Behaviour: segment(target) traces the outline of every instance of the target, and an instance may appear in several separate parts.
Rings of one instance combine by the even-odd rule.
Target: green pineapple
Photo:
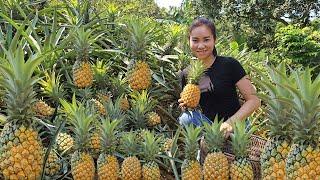
[[[296,83],[285,86],[290,90],[290,92],[293,97],[291,100],[293,111],[291,118],[291,122],[293,123],[293,144],[287,156],[286,165],[286,179],[319,179],[320,175],[320,146],[319,142],[320,130],[320,85],[320,74],[312,78],[312,71],[309,67],[304,70],[296,70],[291,73],[293,76]]]
[[[144,180],[160,180],[160,170],[158,165],[156,161],[156,156],[160,151],[160,144],[161,138],[154,137],[156,136],[154,133],[147,130],[148,131],[145,131],[143,136],[144,138],[144,140],[142,144],[143,156],[143,160],[144,158],[145,162],[142,167],[142,176]]]
[[[248,180],[252,180],[254,179],[254,175],[252,166],[249,160],[248,153],[248,148],[250,141],[250,137],[256,128],[252,127],[247,133],[246,129],[246,125],[245,121],[239,121],[241,122],[236,122],[234,125],[234,132],[231,136],[232,144],[232,148],[235,155],[235,159],[232,163],[230,167],[230,174],[231,180],[244,179]]]
[[[183,180],[187,180],[202,179],[202,172],[200,163],[198,162],[196,158],[199,147],[198,142],[201,129],[200,127],[193,127],[191,124],[190,126],[186,126],[183,132],[184,138],[185,150],[184,148],[185,159],[181,167],[182,177]]]
[[[90,133],[93,127],[94,117],[87,108],[80,103],[76,102],[75,95],[73,95],[72,103],[68,103],[68,102],[64,100],[60,100],[61,103],[64,109],[63,109],[67,116],[68,121],[72,125],[71,129],[75,135],[75,151],[72,155],[71,160],[71,172],[74,179],[80,179],[87,180],[94,179],[95,175],[95,171],[94,160],[89,152],[90,146],[89,147],[90,141]]]
[[[222,149],[224,145],[224,135],[222,131],[220,131],[220,127],[222,123],[222,121],[218,122],[218,117],[216,117],[214,121],[211,125],[207,123],[204,124],[204,136],[206,144],[209,150],[204,162],[203,166],[203,170],[204,180],[215,179],[228,180],[229,178],[229,166],[227,157],[223,154]]]

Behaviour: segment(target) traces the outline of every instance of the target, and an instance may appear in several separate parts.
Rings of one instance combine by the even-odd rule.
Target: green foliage
[[[284,59],[291,59],[294,64],[300,64],[304,66],[311,65],[309,66],[319,65],[320,53],[320,31],[311,27],[300,28],[294,25],[290,25],[285,27],[280,27],[275,35],[276,40],[278,44],[276,50],[279,56]]]

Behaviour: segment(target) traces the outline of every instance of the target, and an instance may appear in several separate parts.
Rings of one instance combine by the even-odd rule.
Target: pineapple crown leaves
[[[198,84],[199,81],[205,71],[205,66],[201,60],[195,60],[190,62],[190,65],[187,78],[188,79],[188,83],[191,84]]]
[[[154,41],[156,37],[156,33],[155,28],[156,28],[155,24],[150,21],[141,21],[141,19],[135,18],[129,20],[128,24],[126,25],[127,41],[127,47],[130,51],[130,54],[133,59],[145,59],[147,55],[147,51],[152,42]]]
[[[118,137],[118,133],[119,125],[121,122],[122,121],[117,119],[113,120],[112,120],[108,118],[103,118],[105,119],[101,119],[101,123],[99,127],[100,128],[101,136],[103,151],[107,152],[109,154],[113,154],[115,151],[117,147],[116,146]]]
[[[267,67],[268,71],[269,77],[258,70],[257,73],[263,78],[261,79],[253,78],[254,82],[267,92],[269,94],[259,94],[259,97],[264,100],[267,105],[266,111],[268,118],[267,125],[270,130],[270,136],[281,136],[289,139],[292,135],[290,117],[292,113],[292,110],[290,101],[292,97],[288,89],[282,85],[289,84],[294,84],[294,80],[291,76],[287,76],[286,67],[284,63],[280,63],[277,67]]]
[[[121,98],[123,97],[119,97],[116,99],[115,100],[114,104],[111,100],[103,104],[105,108],[107,113],[106,117],[111,120],[116,120],[121,121],[119,128],[123,129],[125,125],[125,121],[127,117],[127,116],[121,109]]]
[[[118,77],[110,78],[111,84],[111,88],[114,96],[117,97],[121,96],[122,95],[127,93],[128,86],[127,79],[120,74],[119,73]]]
[[[224,135],[222,131],[220,131],[220,127],[223,121],[219,121],[217,116],[216,116],[213,123],[210,125],[209,123],[205,123],[204,126],[204,137],[209,150],[209,152],[222,152],[222,148],[224,144]]]
[[[139,145],[136,138],[137,138],[136,133],[132,131],[128,131],[130,132],[125,132],[121,134],[120,149],[127,157],[134,156],[138,154],[139,151],[140,153]]]
[[[82,104],[76,101],[75,95],[73,95],[72,102],[70,103],[65,100],[61,99],[60,98],[60,102],[63,107],[63,111],[66,113],[68,122],[72,125],[71,129],[74,134],[75,134],[77,149],[86,151],[89,145],[90,133],[94,127],[93,124],[95,120],[95,118],[91,112],[90,114],[90,109],[87,108]]]
[[[247,128],[246,126],[246,122],[244,121],[238,121],[233,125],[234,132],[235,133],[231,134],[231,142],[232,146],[235,156],[239,158],[242,157],[247,157],[248,155],[248,148],[250,144],[250,138],[253,133],[256,129],[255,125],[250,128]]]
[[[162,140],[162,138],[160,137],[156,137],[155,133],[147,130],[144,133],[144,139],[141,145],[142,151],[143,149],[143,154],[142,154],[144,158],[143,158],[146,162],[155,161],[156,157],[156,156],[160,151],[160,143]]]
[[[44,55],[37,54],[31,55],[27,61],[25,61],[25,55],[22,47],[20,47],[15,50],[11,50],[7,51],[2,45],[2,48],[6,57],[5,59],[1,58],[4,63],[0,65],[0,71],[3,77],[1,83],[5,90],[6,94],[5,99],[7,106],[8,113],[9,117],[9,121],[12,119],[22,119],[31,120],[33,112],[30,105],[34,103],[35,99],[35,93],[33,90],[34,83],[35,85],[39,79],[35,76],[33,74],[37,66],[43,61]]]
[[[320,86],[320,73],[313,80],[312,75],[312,70],[314,69],[308,68],[303,69],[305,70],[300,69],[296,70],[291,70],[291,74],[293,75],[297,85],[285,85],[286,88],[288,88],[293,98],[292,100],[293,116],[291,120],[293,124],[294,136],[293,140],[296,144],[304,141],[312,143],[318,142],[318,138],[320,135],[319,127],[320,121],[320,90],[319,92]]]
[[[61,75],[57,74],[57,76],[55,70],[54,70],[51,72],[46,71],[45,73],[45,77],[39,81],[39,83],[42,87],[41,89],[43,92],[45,94],[53,100],[58,103],[59,101],[59,99],[63,98],[65,93],[64,94],[63,84],[60,83],[60,81]]]
[[[201,127],[195,127],[192,125],[188,125],[190,126],[186,126],[184,130],[183,129],[182,134],[184,137],[183,141],[185,145],[185,155],[186,159],[191,160],[195,160],[196,158],[197,152],[199,148],[198,142],[200,134],[200,133],[202,129]]]

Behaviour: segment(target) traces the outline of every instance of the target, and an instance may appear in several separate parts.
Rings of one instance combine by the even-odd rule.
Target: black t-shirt
[[[239,98],[236,89],[236,84],[240,79],[246,75],[246,72],[238,61],[230,57],[217,56],[214,62],[210,68],[206,70],[205,74],[204,74],[199,83],[199,87],[201,90],[200,106],[203,112],[209,119],[213,120],[216,114],[220,118],[226,120],[239,110],[240,106]],[[188,72],[188,67],[181,72],[182,82],[182,87],[186,86],[186,79]]]

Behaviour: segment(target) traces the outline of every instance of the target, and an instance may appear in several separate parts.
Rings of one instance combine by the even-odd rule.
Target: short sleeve
[[[231,64],[231,74],[233,83],[235,84],[242,78],[246,75],[246,73],[244,69],[238,60],[234,59],[232,59]]]

